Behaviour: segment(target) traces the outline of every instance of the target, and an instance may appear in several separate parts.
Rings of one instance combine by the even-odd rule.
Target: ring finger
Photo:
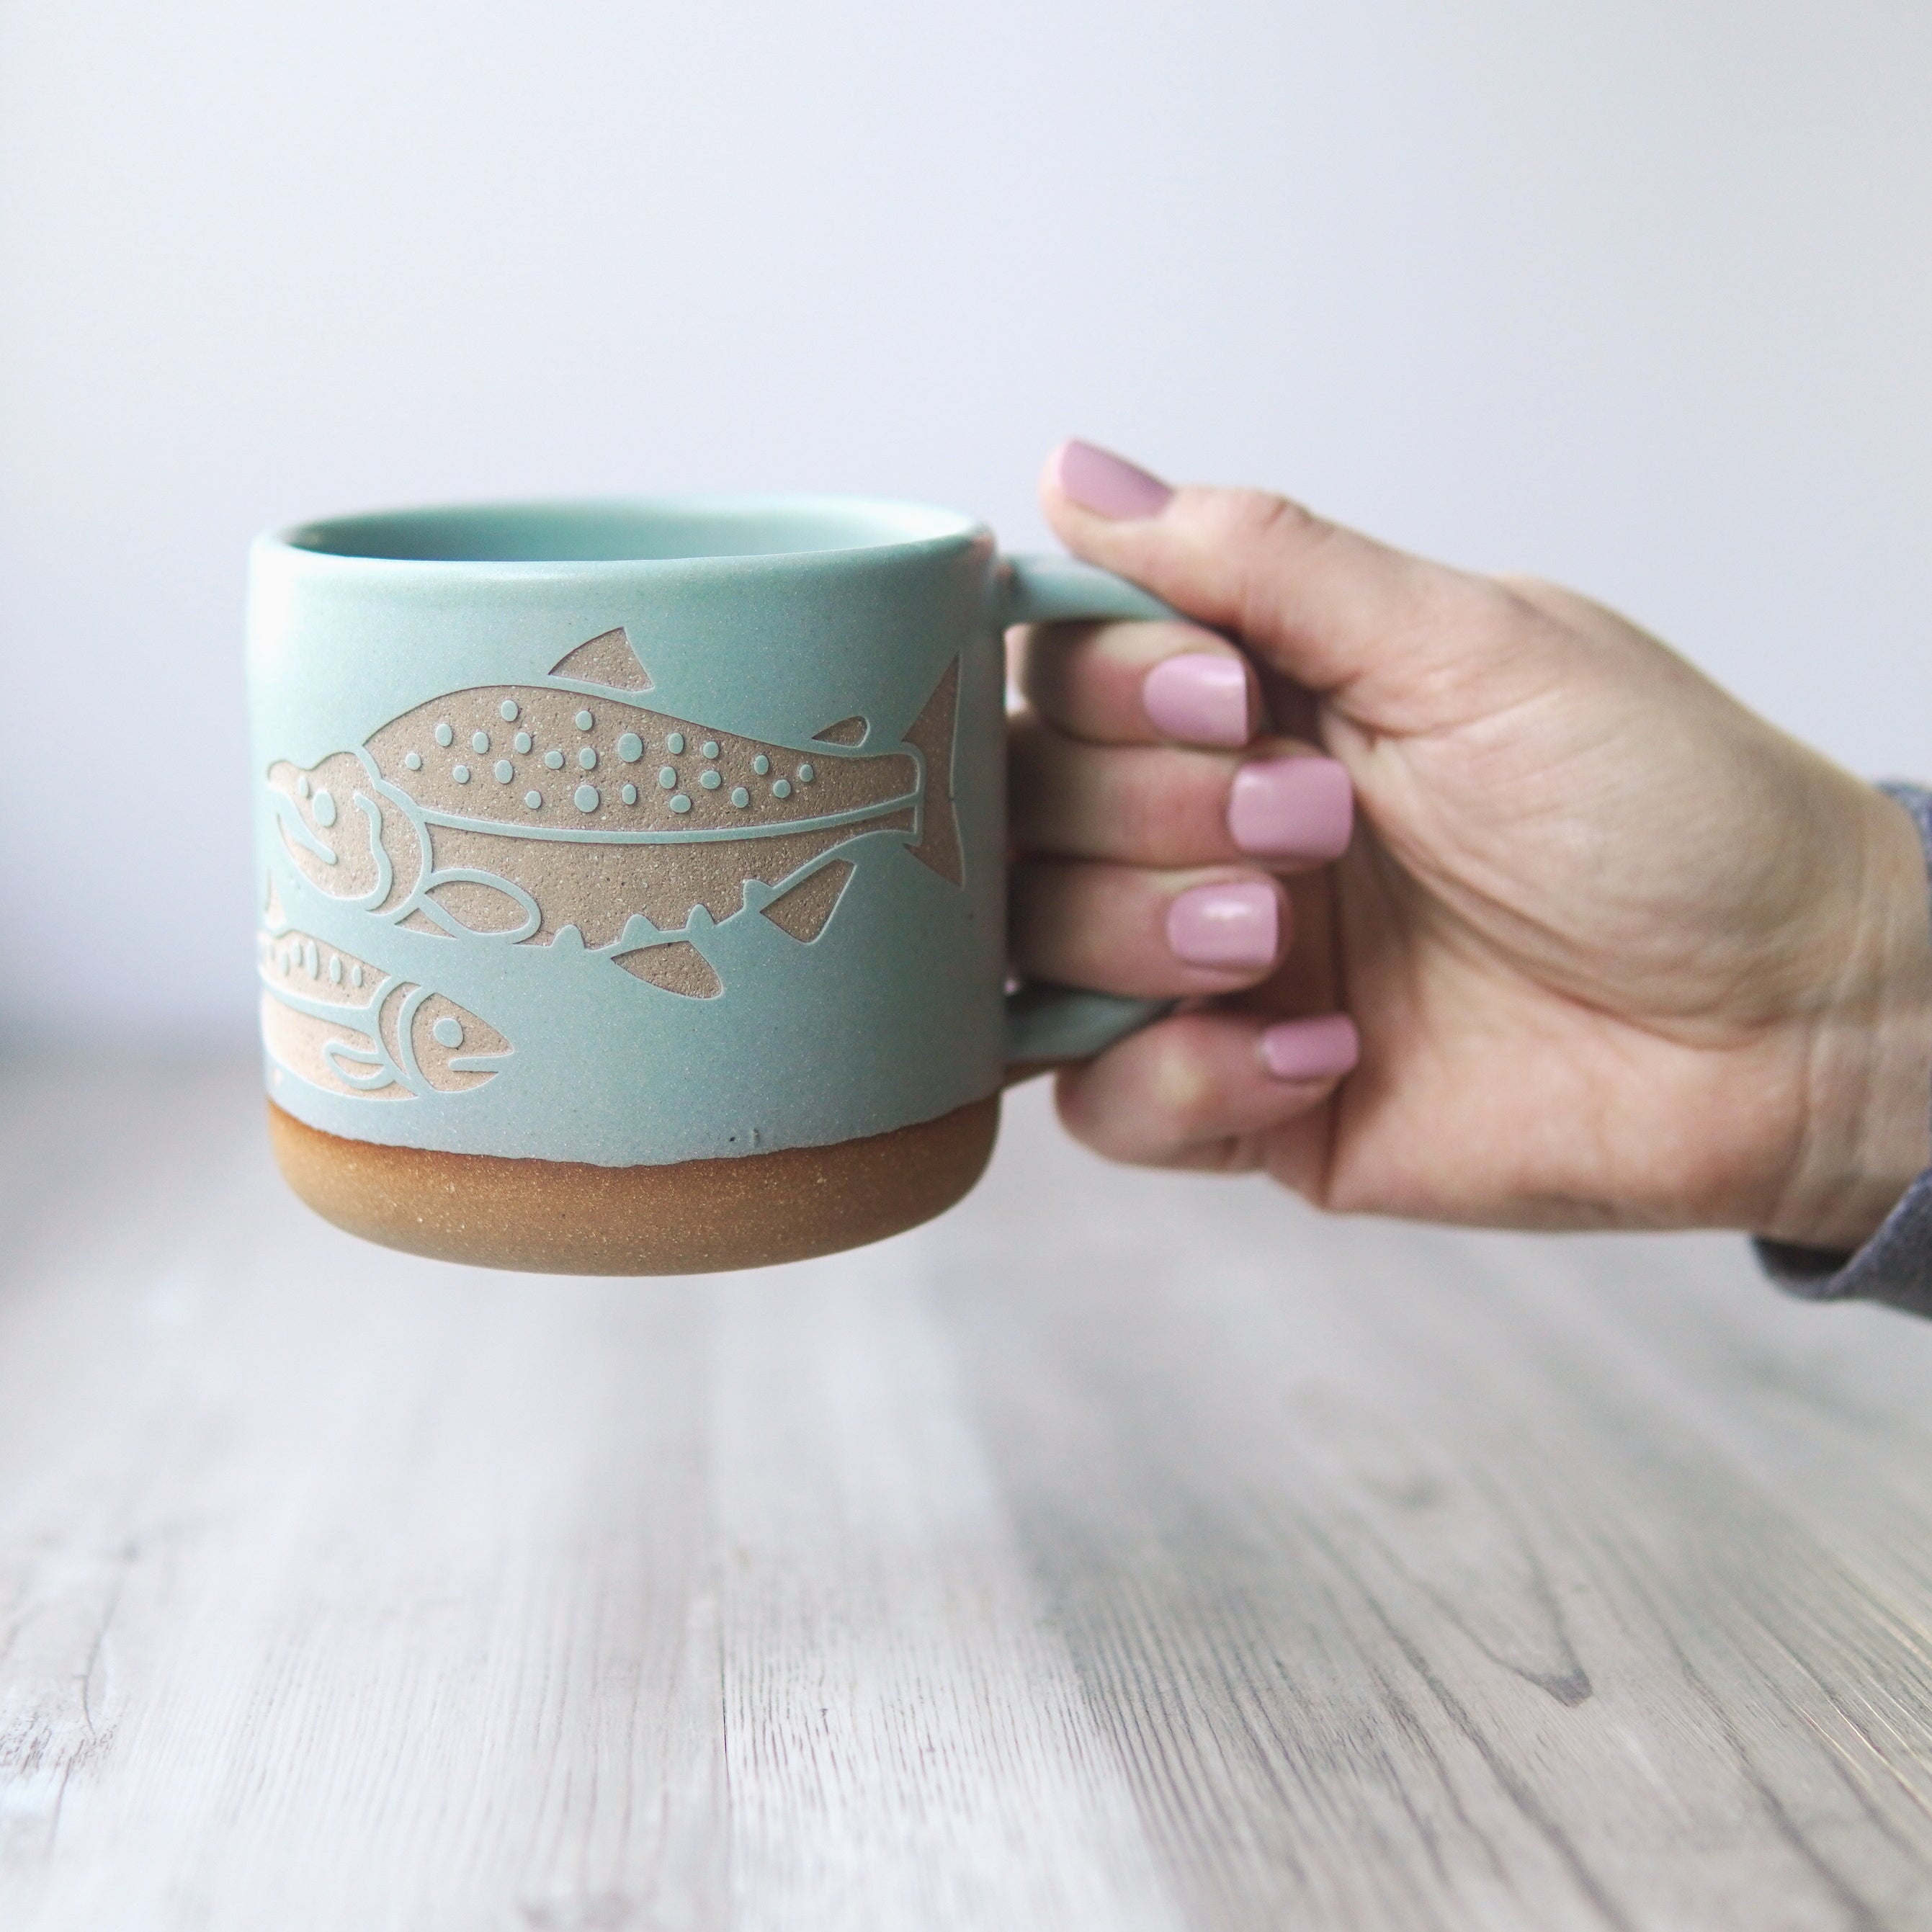
[[[1229,866],[1167,871],[1105,862],[1034,860],[1016,866],[1012,885],[1011,941],[1015,965],[1025,976],[1136,997],[1204,997],[1228,993],[1262,982],[1275,972],[1292,940],[1293,916],[1287,892],[1279,880],[1256,870]]]

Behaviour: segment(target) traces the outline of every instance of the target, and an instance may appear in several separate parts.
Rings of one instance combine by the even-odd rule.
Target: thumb
[[[1192,619],[1234,634],[1262,662],[1349,712],[1389,728],[1424,725],[1444,689],[1483,670],[1511,628],[1495,621],[1510,594],[1496,582],[1420,559],[1324,520],[1284,497],[1256,490],[1172,487],[1120,458],[1084,442],[1068,441],[1049,456],[1040,484],[1043,508],[1056,533],[1077,556],[1132,579]]]

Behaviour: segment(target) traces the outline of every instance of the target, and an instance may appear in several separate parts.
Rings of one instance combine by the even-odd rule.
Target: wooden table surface
[[[690,1280],[576,1280],[466,1271],[362,1246],[308,1216],[272,1173],[249,1066],[190,1057],[137,1064],[13,1062],[0,1111],[0,1926],[10,1931],[442,1932],[1260,1928],[1926,1928],[1932,1918],[1932,1324],[1783,1300],[1729,1238],[1534,1240],[1324,1222],[1262,1184],[1110,1171],[1059,1137],[1037,1089],[1016,1098],[991,1178],[941,1222],[866,1252],[760,1274]]]

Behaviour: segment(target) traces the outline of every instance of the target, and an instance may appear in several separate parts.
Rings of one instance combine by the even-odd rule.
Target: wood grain
[[[686,1928],[1924,1928],[1932,1916],[1932,1328],[1882,1311],[1789,1304],[1722,1238],[1538,1240],[1323,1222],[1262,1186],[1108,1171],[1058,1138],[1038,1088],[1016,1096],[988,1180],[941,1221],[859,1254],[702,1280],[585,1280],[472,1271],[362,1246],[306,1214],[272,1174],[250,1068],[186,1058],[127,1066],[15,1062],[0,1094],[0,1926],[11,1932],[248,1928],[685,1932]]]

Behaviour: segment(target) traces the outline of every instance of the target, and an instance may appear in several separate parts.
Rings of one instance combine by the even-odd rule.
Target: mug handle
[[[1006,995],[1006,1053],[1009,1084],[1061,1064],[1088,1058],[1168,1012],[1177,1003],[1172,999],[1130,998],[1078,988],[1038,983],[1025,985]],[[1113,574],[1069,557],[1043,555],[1012,556],[1003,561],[1001,628],[1018,623],[1089,620],[1174,619],[1179,614],[1145,591]]]

